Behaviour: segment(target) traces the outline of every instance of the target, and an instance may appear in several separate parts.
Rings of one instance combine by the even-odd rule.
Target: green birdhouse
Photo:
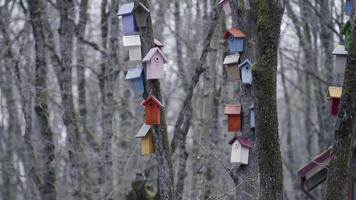
[[[345,49],[348,50],[349,48],[350,39],[351,29],[351,24],[349,19],[343,27],[342,32],[342,33],[344,36],[345,45]]]

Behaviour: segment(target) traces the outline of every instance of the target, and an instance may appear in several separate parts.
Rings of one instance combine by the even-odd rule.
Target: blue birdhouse
[[[236,28],[232,28],[225,31],[224,37],[227,41],[228,42],[228,46],[230,53],[240,53],[244,52],[244,46],[245,34],[238,29]]]
[[[251,129],[255,128],[255,116],[254,107],[252,106],[248,109],[250,109],[250,127]]]
[[[352,1],[350,0],[346,0],[345,8],[343,9],[345,9],[344,12],[345,10],[345,15],[350,16],[352,15]]]
[[[129,69],[126,75],[125,80],[127,80],[131,83],[130,84],[133,91],[136,95],[142,94],[144,91],[144,71],[142,67],[137,67]]]
[[[133,12],[135,8],[135,3],[133,2],[125,4],[124,4],[121,6],[120,7],[117,15],[120,16],[122,16],[122,30],[124,34],[128,34],[132,33],[137,32],[138,29],[137,26]]]
[[[242,84],[247,84],[251,85],[252,83],[252,66],[251,62],[247,59],[244,61],[239,65],[240,69],[241,78]]]

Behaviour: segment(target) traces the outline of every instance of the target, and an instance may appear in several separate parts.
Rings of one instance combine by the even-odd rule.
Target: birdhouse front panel
[[[350,0],[346,0],[345,9],[344,7],[345,15],[350,16],[352,15],[352,1]]]
[[[335,55],[335,59],[334,72],[337,73],[344,73],[345,71],[345,70],[347,63],[347,56],[343,55]]]
[[[164,77],[164,70],[163,66],[164,62],[163,63],[163,58],[158,52],[156,53],[155,53],[151,60],[148,62],[147,63],[147,78],[148,80],[153,79],[163,79]]]
[[[143,77],[139,77],[141,78],[138,78],[131,80],[131,87],[133,91],[136,95],[138,94],[142,94],[144,91],[144,82]]]
[[[132,61],[141,61],[142,59],[141,46],[131,46],[133,47],[128,47],[129,51],[129,60]]]
[[[250,128],[255,128],[255,113],[253,109],[251,110],[250,111]]]
[[[241,115],[228,115],[228,132],[234,132],[241,131]]]
[[[122,31],[124,34],[128,34],[137,32],[138,30],[135,19],[133,14],[130,14],[122,16]]]
[[[245,66],[241,67],[241,79],[243,84],[250,84],[251,86],[252,82],[252,75],[251,66],[247,65],[243,65]]]
[[[146,124],[151,125],[161,124],[160,123],[160,105],[156,103],[153,99],[150,99],[145,105],[145,115],[146,113],[145,120]]]
[[[229,37],[228,38],[228,46],[230,53],[238,53],[236,52],[242,53],[244,50],[244,39],[242,38],[238,38],[231,36]]]
[[[241,161],[241,147],[240,143],[236,140],[232,145],[230,162],[233,163],[240,163]]]
[[[330,101],[330,105],[331,115],[333,116],[337,116],[339,111],[340,98],[331,98]]]
[[[135,11],[135,13],[134,11],[136,23],[138,27],[145,27],[147,26],[147,22],[148,20],[149,14],[146,10],[141,7],[138,7]]]
[[[240,80],[240,70],[237,64],[232,64],[234,65],[227,65],[226,70],[227,76],[227,80],[231,81],[236,80]]]
[[[148,132],[146,136],[141,139],[141,154],[144,155],[149,155],[154,153],[154,149],[153,136],[151,132],[152,131]]]

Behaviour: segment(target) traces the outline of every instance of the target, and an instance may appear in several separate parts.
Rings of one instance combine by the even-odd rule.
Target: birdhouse
[[[232,28],[225,31],[224,38],[227,39],[228,45],[228,46],[230,53],[238,53],[236,52],[242,53],[244,50],[244,46],[245,34],[240,31],[240,30],[236,28]]]
[[[337,116],[339,110],[339,106],[340,100],[342,93],[342,87],[337,87],[329,86],[328,89],[327,96],[329,100],[331,113],[332,116]]]
[[[127,3],[120,6],[119,10],[117,15],[122,17],[122,30],[124,34],[128,34],[133,33],[138,31],[136,22],[133,11],[134,11],[135,7],[135,3],[133,2],[129,3]]]
[[[227,104],[225,107],[224,114],[227,115],[228,129],[229,132],[234,132],[241,131],[241,114],[242,108],[240,104]]]
[[[136,136],[136,138],[141,138],[141,145],[140,143],[141,149],[141,153],[142,155],[146,155],[153,154],[154,153],[154,149],[153,136],[151,130],[151,126],[149,125],[144,124],[139,131]]]
[[[231,163],[237,163],[243,165],[248,165],[249,157],[249,152],[252,147],[252,145],[249,139],[238,136],[236,136],[230,140],[228,144],[232,145],[231,156]]]
[[[143,101],[142,105],[145,106],[145,120],[146,124],[151,125],[155,125],[160,124],[160,111],[162,107],[164,107],[162,103],[155,97],[154,96],[150,96],[144,101]]]
[[[141,3],[137,3],[134,9],[134,14],[136,23],[138,27],[146,27],[147,25],[148,18],[150,14],[150,10],[143,4]]]
[[[161,50],[157,47],[153,48],[151,48],[149,52],[147,54],[143,59],[143,62],[146,62],[146,77],[148,80],[153,79],[160,79],[164,78],[164,75],[163,64],[168,62],[167,58],[166,58]]]
[[[346,0],[345,9],[344,7],[345,15],[350,16],[352,15],[352,0]]]
[[[232,13],[231,5],[230,4],[230,0],[220,0],[218,4],[223,7],[224,13],[225,11],[225,15],[230,16]]]
[[[127,73],[125,79],[129,81],[132,89],[135,94],[142,94],[144,91],[144,77],[143,68],[141,67],[137,67],[133,68],[130,68]]]
[[[158,40],[159,39],[154,38],[154,43],[155,47],[159,47],[157,48],[162,49],[164,46],[165,45]]]
[[[241,78],[242,84],[247,84],[251,85],[252,83],[252,66],[251,62],[247,59],[246,60],[242,62],[239,66],[240,68]]]
[[[252,106],[248,109],[250,109],[250,127],[251,129],[255,128],[255,115],[254,106]]]
[[[141,61],[142,57],[141,50],[141,43],[140,36],[138,35],[129,35],[127,36],[123,36],[123,46],[128,48],[129,52],[129,60],[132,61]]]
[[[343,36],[344,34],[345,49],[348,50],[349,48],[350,37],[351,31],[351,23],[349,19],[343,27],[342,32]]]
[[[223,63],[226,68],[227,78],[227,80],[231,81],[234,80],[240,80],[240,71],[238,63],[240,58],[239,54],[232,54],[234,55],[230,55],[226,56]]]
[[[333,54],[335,58],[334,59],[334,72],[337,73],[344,73],[346,67],[347,61],[347,56],[348,52],[345,50],[345,46],[343,45],[337,45],[333,52],[331,53]]]

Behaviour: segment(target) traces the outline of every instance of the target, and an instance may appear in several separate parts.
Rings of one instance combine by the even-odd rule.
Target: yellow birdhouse
[[[136,138],[141,138],[141,154],[144,155],[149,155],[154,153],[154,149],[153,136],[151,130],[151,126],[149,125],[144,124],[139,131],[136,136]]]

